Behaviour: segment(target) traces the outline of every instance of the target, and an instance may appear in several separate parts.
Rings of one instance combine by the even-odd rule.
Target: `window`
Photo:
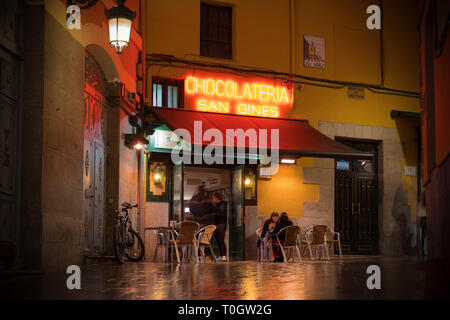
[[[203,56],[227,59],[232,59],[232,7],[201,3],[201,30],[200,35],[201,41],[200,54]]]
[[[155,78],[154,76],[153,81],[152,95],[153,101],[152,105],[159,107],[179,108],[183,107],[183,80],[170,79],[162,78]]]

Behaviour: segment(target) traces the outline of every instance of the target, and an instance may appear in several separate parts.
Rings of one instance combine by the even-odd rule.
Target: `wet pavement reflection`
[[[68,290],[66,284],[68,275],[64,272],[45,275],[0,275],[1,298],[18,299],[167,299],[176,300],[180,299],[195,300],[199,299],[292,300],[315,299],[405,299],[446,298],[450,297],[450,279],[447,266],[413,259],[381,257],[345,257],[341,264],[339,260],[323,261],[305,261],[301,264],[297,263],[271,263],[245,262],[189,264],[170,264],[147,262],[136,263],[128,262],[122,265],[111,262],[81,267],[81,290]],[[366,273],[367,266],[375,264],[381,267],[381,290],[369,290],[365,284],[370,275]]]

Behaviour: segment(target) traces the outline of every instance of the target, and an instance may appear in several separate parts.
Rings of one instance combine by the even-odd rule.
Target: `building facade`
[[[135,12],[129,45],[119,55],[109,44],[105,11],[116,4],[113,0],[81,1],[81,30],[68,30],[66,12],[70,1],[56,0],[3,1],[0,22],[2,30],[0,53],[1,67],[0,176],[0,269],[51,271],[112,255],[113,212],[125,201],[140,204],[131,220],[145,240],[146,259],[152,260],[156,238],[151,228],[182,220],[190,214],[188,202],[201,184],[209,194],[221,191],[228,203],[229,225],[227,233],[228,256],[233,260],[247,260],[256,258],[256,230],[271,212],[286,212],[303,230],[314,224],[325,224],[341,233],[344,253],[399,255],[416,253],[416,214],[422,175],[419,161],[422,152],[419,114],[420,108],[420,84],[419,33],[411,21],[417,21],[417,5],[409,1],[380,1],[382,30],[368,30],[366,9],[372,1],[244,0],[203,1],[197,0],[129,0],[124,4]],[[171,131],[185,128],[195,119],[204,120],[205,128],[280,128],[280,157],[286,160],[273,175],[262,174],[261,158],[247,149],[243,157],[231,156],[234,162],[221,164],[174,162],[170,154],[178,142]],[[131,118],[142,115],[150,144],[141,153],[126,146],[124,134],[140,132]]]
[[[177,128],[172,125],[177,121],[169,119],[153,134],[146,159],[146,178],[145,228],[168,224],[169,219],[180,221],[187,210],[189,200],[198,185],[204,185],[208,192],[220,190],[229,201],[231,219],[228,237],[231,258],[253,260],[256,256],[256,230],[272,212],[285,212],[303,229],[314,224],[325,224],[342,233],[344,248],[346,253],[395,255],[416,254],[416,210],[420,188],[420,155],[419,34],[411,21],[417,21],[417,5],[409,1],[380,1],[382,16],[382,30],[368,30],[366,8],[374,3],[367,1],[307,1],[303,0],[267,1],[173,1],[151,0],[147,4],[146,55],[147,82],[146,101],[149,111],[161,107],[252,116],[260,116],[307,120],[311,126],[328,137],[358,150],[372,153],[372,159],[318,158],[297,154],[295,164],[281,164],[278,173],[269,178],[261,176],[247,164],[241,173],[237,167],[216,166],[203,163],[195,166],[170,163],[169,150],[159,142],[169,134],[158,131],[183,128],[182,120]],[[250,104],[227,103],[223,96],[233,97],[232,89],[226,92],[228,79],[243,88],[240,98],[245,99],[245,85],[255,86],[259,83],[270,83],[273,87],[284,86],[292,96],[291,105],[280,105],[264,110],[261,100]],[[152,180],[156,167],[164,172],[167,181],[155,185]],[[147,258],[151,258],[153,235],[146,233]],[[298,140],[307,138],[297,135]]]
[[[449,211],[449,156],[450,146],[447,138],[449,129],[450,115],[448,104],[450,59],[450,43],[447,36],[448,30],[448,18],[450,7],[449,2],[431,1],[420,1],[419,11],[420,23],[421,82],[422,101],[421,101],[423,149],[422,168],[423,166],[422,179],[426,193],[428,245],[430,259],[449,259],[450,251],[450,245],[446,231],[450,224]]]
[[[112,228],[114,221],[112,213],[122,201],[138,202],[139,154],[124,145],[124,134],[135,130],[128,121],[128,115],[137,113],[137,102],[122,92],[139,93],[139,81],[142,76],[137,69],[144,53],[142,9],[145,5],[144,1],[130,0],[125,4],[136,13],[129,45],[119,56],[109,43],[109,31],[105,11],[116,5],[115,1],[81,1],[81,29],[68,29],[67,7],[73,2],[52,1],[6,1],[1,4],[2,37],[1,42],[2,91],[1,128],[2,133],[1,210],[0,268],[10,270],[59,270],[73,264],[80,265],[89,261],[89,257],[112,255]]]

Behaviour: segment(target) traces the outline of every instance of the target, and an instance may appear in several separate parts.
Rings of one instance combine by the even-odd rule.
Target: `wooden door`
[[[378,253],[378,198],[377,175],[377,154],[376,144],[361,142],[344,142],[358,150],[371,152],[375,155],[372,160],[336,159],[335,184],[335,230],[341,233],[341,241],[343,253],[352,254],[374,254]]]
[[[104,245],[104,230],[105,172],[105,146],[104,142],[105,130],[104,98],[102,92],[102,76],[101,71],[95,61],[91,56],[87,55],[86,60],[85,104],[84,143],[84,176],[83,180],[84,194],[84,211],[85,243],[85,251],[91,255],[97,255],[103,253]]]
[[[17,239],[18,214],[19,196],[20,198],[18,165],[19,161],[18,151],[20,137],[19,133],[20,123],[20,106],[18,94],[19,76],[20,65],[19,61],[16,57],[0,47],[0,257],[10,257],[15,255],[15,243]]]

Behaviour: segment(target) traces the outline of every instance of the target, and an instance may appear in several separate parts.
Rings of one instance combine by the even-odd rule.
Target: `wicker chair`
[[[341,262],[342,260],[342,252],[340,238],[340,234],[341,233],[332,231],[329,227],[326,233],[326,240],[327,244],[331,244],[331,248],[334,249],[334,245],[337,244],[338,246],[339,254]]]
[[[261,262],[265,261],[269,261],[271,254],[272,243],[271,239],[266,237],[262,237],[262,233],[263,227],[256,229],[256,233],[258,237],[259,241],[259,248],[257,248],[257,260]]]
[[[305,234],[303,241],[309,249],[311,259],[313,258],[312,249],[313,246],[317,250],[323,248],[325,252],[327,259],[330,259],[328,248],[328,245],[331,244],[332,245],[337,244],[338,246],[340,258],[342,261],[342,253],[340,239],[340,234],[331,230],[332,229],[325,225],[315,225],[308,228]],[[316,254],[318,255],[318,251]]]
[[[258,237],[259,241],[259,245],[257,249],[257,261],[263,261],[264,253],[263,238],[261,237],[262,231],[263,228],[261,227],[256,230],[256,234]]]
[[[301,230],[299,226],[291,225],[280,230],[276,235],[277,240],[282,252],[284,262],[289,262],[289,260],[286,256],[285,250],[292,251],[294,248],[296,252],[300,262],[302,262],[299,246],[300,242],[300,236]],[[285,238],[283,242],[279,239],[280,234],[284,231],[285,233]],[[291,254],[289,254],[290,259]]]
[[[209,247],[213,262],[217,262],[217,260],[212,247],[211,244],[211,240],[215,230],[216,230],[216,226],[214,225],[209,225],[202,228],[195,233],[195,242],[198,261],[200,262],[200,257],[198,254],[199,250],[204,263],[205,261],[206,263],[205,254],[205,247]]]
[[[157,242],[155,246],[155,248],[153,260],[156,261],[158,254],[158,250],[162,249],[162,258],[165,263],[168,259],[168,242],[167,244],[168,234],[169,230],[153,230],[157,238]]]
[[[318,251],[321,247],[325,252],[327,258],[330,259],[329,257],[327,241],[326,237],[327,231],[330,229],[324,225],[315,225],[308,228],[304,236],[303,243],[308,247],[311,259],[313,258],[312,248],[316,249],[316,255],[319,260]]]
[[[171,238],[168,242],[172,244],[175,251],[178,263],[180,263],[180,257],[178,249],[179,245],[183,248],[194,248],[195,260],[196,264],[198,261],[196,246],[196,241],[195,237],[197,230],[199,230],[200,226],[197,222],[193,221],[184,221],[177,224],[171,231]],[[179,229],[179,232],[178,232],[174,229]]]

